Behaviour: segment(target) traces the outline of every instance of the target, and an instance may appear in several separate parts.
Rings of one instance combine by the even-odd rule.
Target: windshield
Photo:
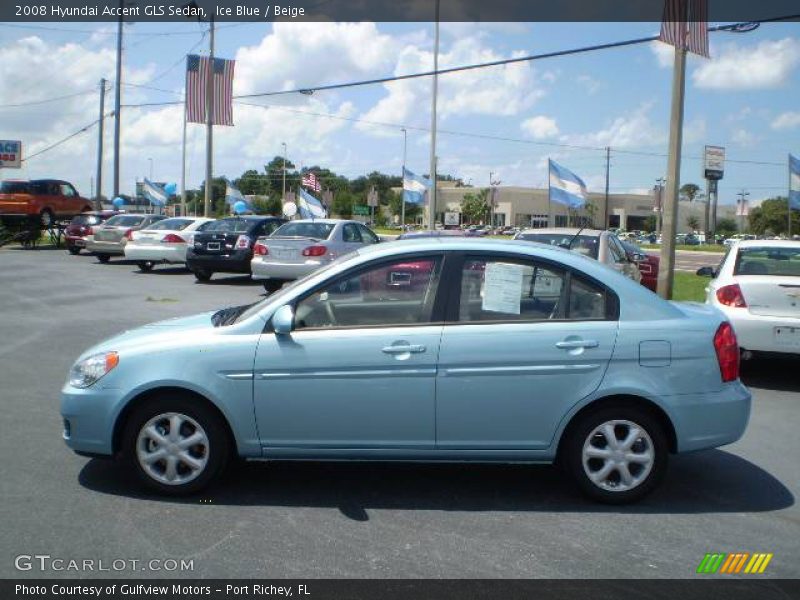
[[[764,247],[753,246],[739,249],[734,270],[734,275],[752,275],[775,276],[800,277],[800,248],[791,247],[768,246]]]
[[[207,232],[242,233],[247,231],[253,223],[253,220],[235,219],[223,219],[211,222],[204,226],[203,225],[202,231]]]
[[[191,225],[194,221],[190,219],[173,218],[171,219],[167,219],[154,223],[147,227],[148,230],[175,230],[180,231]]]
[[[599,239],[597,236],[579,235],[560,233],[525,233],[519,235],[518,239],[537,242],[550,245],[566,248],[570,243],[572,244],[570,250],[590,257],[596,259],[598,258]]]
[[[290,222],[283,225],[273,232],[272,237],[278,237],[282,236],[289,237],[301,237],[319,239],[317,240],[327,239],[330,235],[334,227],[334,224],[324,223],[296,223]]]
[[[138,225],[144,220],[144,216],[122,215],[118,215],[113,217],[106,222],[106,225],[112,227],[129,227]]]
[[[29,193],[29,182],[9,181],[3,181],[0,185],[0,193],[6,194],[19,193]]]

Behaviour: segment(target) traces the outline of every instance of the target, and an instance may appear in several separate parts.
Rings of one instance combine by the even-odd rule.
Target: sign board
[[[460,223],[460,213],[454,212],[444,212],[444,226],[458,226]]]
[[[723,178],[725,157],[725,148],[716,146],[705,146],[704,157],[704,178],[713,181],[721,180]]]
[[[21,163],[22,145],[21,141],[7,140],[0,140],[0,168],[21,168]]]
[[[353,208],[353,214],[360,216],[370,216],[370,207],[362,205],[354,205]]]

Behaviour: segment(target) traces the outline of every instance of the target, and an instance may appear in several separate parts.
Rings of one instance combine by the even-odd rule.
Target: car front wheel
[[[568,472],[585,494],[598,501],[610,504],[623,504],[637,501],[652,491],[662,479],[666,468],[668,453],[666,437],[660,424],[648,412],[634,407],[620,406],[609,406],[586,414],[569,430],[564,449],[563,463]]]
[[[208,271],[200,269],[193,270],[196,280],[200,282],[207,282],[212,278],[212,273]]]
[[[229,457],[229,445],[224,426],[219,417],[207,406],[190,397],[164,395],[154,398],[135,410],[127,424],[124,445],[124,455],[144,484],[161,493],[169,495],[181,495],[195,493],[206,487],[223,472]]]
[[[102,263],[108,263],[110,260],[110,255],[106,254],[98,254],[97,257],[98,261]]]
[[[156,264],[152,261],[141,261],[136,264],[141,272],[147,272],[152,271],[155,265]]]

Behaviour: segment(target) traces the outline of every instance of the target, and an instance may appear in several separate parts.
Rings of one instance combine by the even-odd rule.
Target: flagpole
[[[182,152],[181,175],[181,216],[183,217],[187,216],[187,209],[186,202],[187,198],[186,193],[186,158],[187,136],[187,106],[186,98],[184,98],[183,124],[182,137]]]
[[[791,187],[792,186],[791,177],[792,173],[791,164],[792,155],[789,153],[787,162],[788,172],[787,204],[787,239],[790,240],[792,239],[792,235],[791,231],[792,227],[792,217],[791,194],[792,190]]]
[[[551,163],[551,159],[548,158],[548,227],[553,227],[552,218],[551,190],[550,174],[552,167]]]
[[[404,184],[406,168],[407,150],[407,131],[405,127],[401,129],[404,137],[403,152],[402,170],[401,179],[401,233],[405,231],[405,205]]]
[[[435,229],[434,223],[437,197],[436,162],[436,136],[437,118],[438,70],[439,36],[439,16],[440,0],[436,0],[435,9],[435,30],[434,53],[434,72],[432,82],[431,134],[430,165],[430,169],[432,184],[428,213],[428,227],[430,231]]]
[[[210,216],[210,212],[213,182],[213,134],[214,112],[214,87],[213,85],[214,73],[213,65],[214,61],[214,18],[212,14],[210,22],[209,58],[207,71],[206,92],[207,141],[206,154],[206,174],[205,183],[204,216],[208,218]]]

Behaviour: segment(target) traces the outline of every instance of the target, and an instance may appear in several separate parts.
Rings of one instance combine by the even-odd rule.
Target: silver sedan
[[[252,279],[263,281],[265,289],[269,292],[277,290],[287,281],[298,279],[337,259],[358,249],[363,246],[378,243],[380,238],[362,223],[356,221],[333,219],[318,219],[314,220],[297,220],[286,223],[273,232],[270,236],[259,238],[254,247],[254,256],[251,263]]]

